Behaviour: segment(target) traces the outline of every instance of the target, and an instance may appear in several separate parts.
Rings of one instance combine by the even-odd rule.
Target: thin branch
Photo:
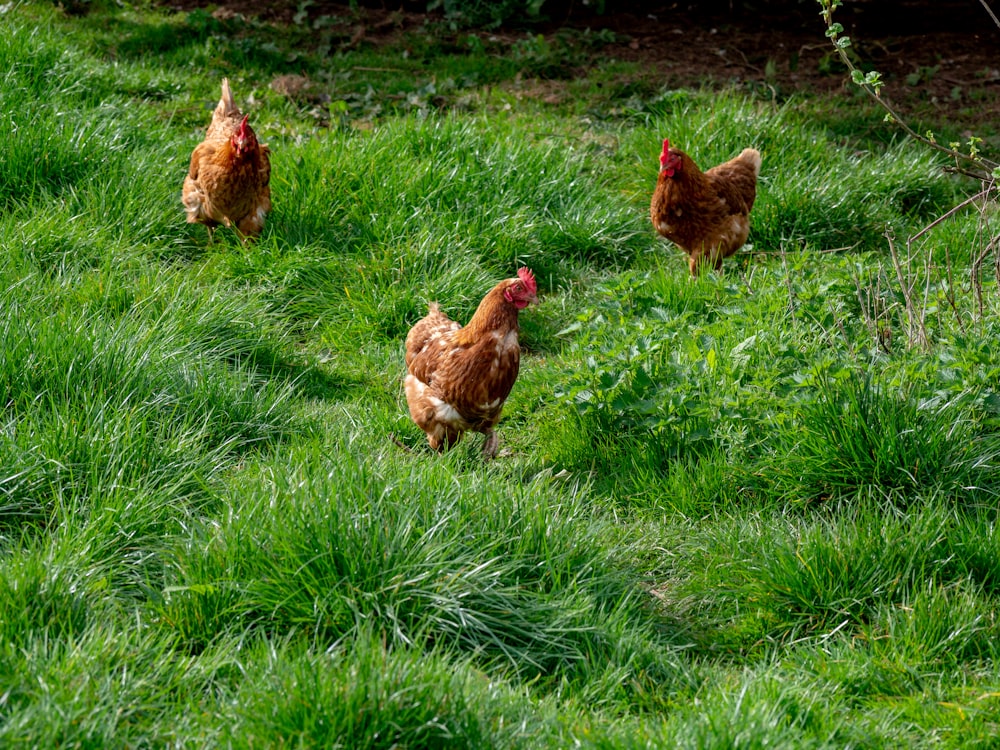
[[[928,251],[925,256],[925,261],[924,278],[925,282],[924,289],[924,296],[920,313],[920,324],[926,335],[926,316],[929,305],[929,300],[932,276],[931,272],[933,253]],[[908,260],[912,255],[912,248],[911,246],[912,240],[907,240],[907,246]]]
[[[980,2],[983,6],[986,11],[990,16],[996,25],[1000,28],[1000,21],[985,0],[980,0]]]
[[[914,338],[924,349],[929,349],[929,340],[922,315],[918,313],[913,300],[913,285],[904,279],[901,265],[891,229],[887,229],[885,235],[887,239],[898,282],[904,298],[908,328],[907,337],[909,342],[913,344]],[[907,276],[909,276],[909,257],[907,263]]]
[[[877,319],[877,310],[874,316],[870,311],[864,295],[860,277],[855,268],[851,267],[851,276],[855,284],[857,297],[862,319],[866,327],[868,328],[873,340],[877,344],[881,343],[878,333]],[[868,295],[869,301],[871,298],[871,293],[869,289]]]
[[[944,293],[946,299],[954,314],[958,325],[963,335],[966,333],[965,325],[957,305],[955,293],[955,285],[950,248],[946,243],[945,248],[946,278],[946,283]]]
[[[960,203],[913,235],[908,239],[908,243],[911,243],[936,226],[949,218],[963,208],[981,198],[987,197],[994,187],[991,183],[987,188]]]
[[[992,238],[982,251],[975,259],[973,265],[977,267],[981,266],[986,257],[993,251],[1000,241],[1000,234]]]
[[[978,180],[982,180],[984,176],[981,172],[974,172],[956,165],[954,166],[949,165],[942,168],[944,172],[951,174],[960,174]]]
[[[943,146],[932,139],[918,133],[904,121],[896,111],[880,94],[880,89],[883,84],[878,73],[865,74],[856,67],[846,51],[850,44],[850,37],[839,37],[844,28],[833,20],[834,10],[841,5],[841,0],[817,0],[822,8],[821,14],[827,26],[827,34],[842,62],[849,70],[853,81],[869,95],[907,135],[933,149],[946,154],[958,161],[974,164],[980,171],[970,173],[962,172],[978,179],[987,179],[991,171],[998,166],[996,163]],[[992,17],[996,18],[986,5],[985,0],[981,1]]]

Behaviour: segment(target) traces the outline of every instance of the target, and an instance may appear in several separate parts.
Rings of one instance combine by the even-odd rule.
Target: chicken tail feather
[[[222,116],[227,117],[232,114],[238,113],[239,111],[230,88],[228,78],[223,78],[221,86],[221,96],[217,110]]]
[[[761,168],[762,160],[761,155],[758,150],[751,148],[745,148],[737,158],[745,162],[754,170],[755,176],[758,176]]]

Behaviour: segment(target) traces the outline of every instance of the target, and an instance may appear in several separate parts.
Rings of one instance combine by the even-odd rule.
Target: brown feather
[[[504,280],[485,296],[469,323],[464,328],[443,314],[436,303],[431,305],[428,314],[411,329],[406,340],[406,363],[408,374],[405,380],[406,396],[412,419],[426,433],[431,447],[437,450],[456,444],[466,430],[485,434],[484,453],[491,456],[496,450],[494,428],[500,418],[503,405],[511,391],[519,372],[518,307],[506,296],[512,288],[520,289],[524,299],[535,301],[534,289],[524,290],[521,279]]]
[[[263,228],[265,218],[271,209],[270,190],[270,152],[267,146],[259,143],[255,134],[248,124],[243,126],[244,116],[235,104],[227,79],[223,79],[222,96],[215,110],[204,141],[194,149],[182,190],[182,201],[186,210],[188,223],[204,223],[209,229],[220,224],[236,228],[241,237],[256,236]],[[241,151],[235,144],[242,125],[245,136],[246,147]]]
[[[723,259],[733,254],[745,243],[749,233],[749,215],[755,201],[757,179],[761,161],[759,152],[754,149],[746,149],[734,159],[702,172],[688,155],[678,149],[670,149],[671,154],[680,158],[680,168],[671,176],[662,169],[650,205],[651,222],[659,233],[679,246],[689,255],[689,264],[692,275],[696,275],[703,259],[717,269],[721,268]]]

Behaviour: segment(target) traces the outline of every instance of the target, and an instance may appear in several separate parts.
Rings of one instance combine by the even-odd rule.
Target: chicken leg
[[[482,449],[482,454],[486,460],[492,459],[496,456],[499,440],[495,430],[491,429],[488,432],[484,433],[484,439]]]

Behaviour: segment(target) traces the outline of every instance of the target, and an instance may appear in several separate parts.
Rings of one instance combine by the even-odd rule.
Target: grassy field
[[[70,20],[48,3],[15,3],[0,10],[0,536],[0,742],[4,747],[687,748],[987,747],[1000,731],[1000,534],[997,530],[1000,448],[1000,316],[994,254],[975,264],[997,228],[994,208],[968,208],[907,246],[906,238],[980,188],[943,175],[939,158],[899,139],[864,105],[627,84],[629,65],[596,58],[590,78],[563,79],[563,104],[521,94],[535,75],[557,78],[600,52],[600,34],[502,47],[432,28],[387,48],[343,48],[334,21],[316,30],[113,6]],[[489,288],[523,264],[535,269],[542,303],[522,313],[522,370],[499,426],[502,456],[484,464],[476,437],[439,457],[408,418],[402,386],[404,335],[432,300],[464,322]],[[753,144],[765,157],[749,245],[719,273],[690,280],[683,254],[653,233],[647,211],[664,135],[707,167]],[[272,154],[274,210],[255,245],[184,223],[179,191],[191,151],[201,138],[225,75]],[[305,72],[316,83],[314,95],[290,100],[267,86],[276,75]]]

